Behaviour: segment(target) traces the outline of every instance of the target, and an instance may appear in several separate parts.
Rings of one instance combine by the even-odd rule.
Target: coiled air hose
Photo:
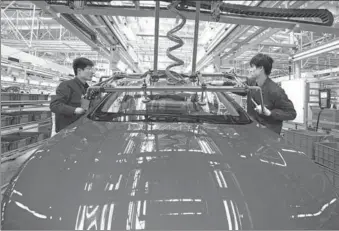
[[[179,74],[175,72],[171,72],[170,69],[174,67],[183,65],[184,61],[178,58],[171,54],[172,51],[177,49],[183,46],[184,44],[183,40],[179,37],[173,34],[175,33],[182,29],[183,27],[186,23],[186,17],[178,10],[176,8],[180,2],[181,1],[175,1],[170,4],[169,4],[167,8],[172,12],[177,14],[182,19],[180,23],[168,32],[167,35],[168,39],[172,41],[177,43],[177,44],[173,46],[168,48],[166,52],[167,56],[176,63],[171,64],[167,67],[165,71],[168,78],[168,84],[172,84],[174,85],[180,83],[185,83],[185,81],[183,77]]]

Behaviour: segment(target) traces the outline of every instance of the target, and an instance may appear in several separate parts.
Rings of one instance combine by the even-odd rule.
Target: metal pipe
[[[159,38],[159,25],[160,13],[159,15],[160,9],[160,2],[158,1],[156,1],[155,18],[155,24],[154,41],[154,72],[156,73],[158,69],[158,56]]]
[[[10,4],[9,4],[4,8],[1,9],[1,13],[3,13],[15,3],[15,1],[11,1]]]
[[[201,73],[201,76],[204,77],[223,77],[227,75],[224,73]],[[247,78],[243,76],[239,76],[237,77],[244,78],[242,77]]]
[[[310,50],[303,51],[294,55],[293,58],[294,62],[295,61],[311,57],[323,53],[332,51],[339,48],[339,39],[338,41],[337,39],[333,41],[317,47],[309,49]]]
[[[256,86],[239,87],[227,86],[216,86],[218,87],[210,86],[204,86],[206,87],[198,86],[173,86],[159,87],[149,86],[145,87],[141,86],[130,86],[106,87],[94,86],[89,88],[89,90],[96,90],[106,92],[127,92],[148,91],[158,92],[171,91],[180,91],[199,92],[203,91],[216,92],[246,92],[249,90],[257,90],[261,92],[261,88]]]
[[[120,30],[118,26],[119,26],[118,17],[116,16],[111,16],[112,24],[108,16],[102,16],[102,17],[109,28],[112,28],[113,33],[116,37],[121,46],[126,50],[128,50],[127,43],[127,42],[123,35],[122,35]]]
[[[227,74],[223,73],[201,73],[199,74],[203,77],[223,77]],[[127,77],[135,77],[143,75],[143,73],[131,73],[133,74],[128,74]],[[243,76],[239,76],[237,77],[244,78],[242,77],[247,78]]]
[[[14,29],[16,33],[15,32],[15,36],[19,39],[17,40],[20,40],[20,38],[25,42],[28,47],[30,47],[30,45],[29,44],[17,28],[12,22],[12,21],[9,20],[8,22],[12,28],[13,29]],[[3,12],[3,15],[8,19],[9,19],[5,12]]]
[[[112,45],[116,42],[113,39],[107,36],[107,33],[105,33],[105,29],[107,28],[96,28],[96,26],[103,24],[103,21],[99,17],[91,15],[82,15],[90,24],[92,29],[97,31],[106,42],[107,43],[110,45]]]
[[[94,89],[100,90],[106,92],[127,92],[148,91],[156,92],[173,91],[180,91],[199,92],[203,91],[218,92],[222,91],[225,92],[225,91],[232,92],[246,92],[248,88],[244,88],[224,87],[211,87],[209,86],[205,88],[199,87],[180,87],[182,86],[174,87],[157,87],[149,86],[145,88],[144,87],[136,86],[130,86],[126,87],[121,86],[117,87],[92,87],[88,88],[91,89],[96,90]]]
[[[202,2],[198,1],[196,3],[196,10],[195,25],[194,38],[193,51],[192,68],[192,75],[194,74],[196,70],[197,52],[198,43],[199,29],[199,25],[200,11],[200,7],[201,3]]]
[[[33,3],[33,9],[32,20],[31,29],[30,40],[30,44],[29,46],[31,49],[33,36],[34,30],[35,15],[35,13],[36,7]]]

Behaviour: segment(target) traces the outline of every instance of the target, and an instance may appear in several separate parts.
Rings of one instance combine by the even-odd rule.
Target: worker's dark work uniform
[[[258,113],[254,110],[256,106],[254,104],[251,99],[253,98],[259,106],[261,102],[260,92],[255,90],[250,90],[247,96],[247,110],[248,114],[252,116],[255,120],[269,129],[279,134],[281,133],[283,121],[294,120],[297,115],[292,102],[288,98],[284,90],[273,81],[269,78],[267,78],[264,83],[261,87],[262,91],[264,104],[267,109],[271,111],[271,115],[269,116],[262,115]],[[252,79],[247,79],[246,84],[250,86],[257,86],[256,80]]]
[[[57,87],[56,94],[55,98],[51,100],[50,107],[51,111],[55,114],[55,129],[57,133],[64,128],[71,124],[81,117],[81,115],[77,115],[74,113],[76,108],[81,106],[81,101],[82,97],[86,92],[88,86],[87,82],[86,84],[82,83],[79,79],[75,77],[74,79],[61,82],[59,86]]]

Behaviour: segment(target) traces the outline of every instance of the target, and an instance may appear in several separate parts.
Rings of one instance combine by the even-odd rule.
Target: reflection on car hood
[[[65,229],[130,230],[157,229],[161,230],[210,229],[236,230],[247,229],[318,229],[335,227],[337,222],[334,209],[338,204],[337,198],[324,175],[320,171],[305,155],[290,147],[284,146],[274,133],[251,125],[230,126],[226,125],[151,123],[114,123],[89,121],[85,119],[55,136],[26,162],[20,172],[13,180],[3,200],[4,215],[2,223],[4,229]]]

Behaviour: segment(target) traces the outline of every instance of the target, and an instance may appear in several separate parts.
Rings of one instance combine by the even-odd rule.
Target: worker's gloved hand
[[[218,80],[212,80],[214,81],[210,81],[206,82],[206,84],[214,86],[223,86],[224,81]]]
[[[79,115],[85,114],[86,112],[86,110],[80,107],[79,107],[75,109],[74,114]]]
[[[230,81],[225,81],[223,84],[223,86],[235,86],[238,84],[236,82]]]
[[[262,111],[262,109],[261,105],[257,105],[254,110],[258,113],[266,116],[270,116],[271,115],[271,111],[264,106],[263,109],[264,107],[264,111]]]
[[[230,80],[235,80],[235,76],[236,77],[234,73],[225,73],[224,77]]]

